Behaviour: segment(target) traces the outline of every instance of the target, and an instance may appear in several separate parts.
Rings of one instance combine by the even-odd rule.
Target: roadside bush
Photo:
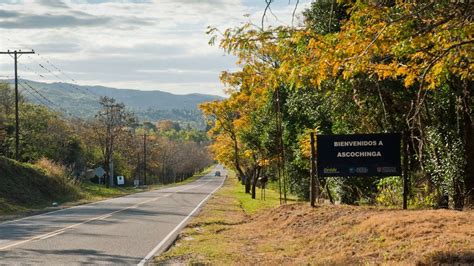
[[[72,169],[66,166],[43,157],[35,162],[34,166],[38,168],[46,175],[53,179],[58,183],[62,185],[66,189],[77,189],[74,185],[78,182],[73,173]]]
[[[401,177],[396,176],[394,177],[390,177],[384,178],[379,180],[377,184],[377,189],[378,193],[376,197],[376,204],[387,207],[397,207],[402,206],[403,196],[403,181]]]

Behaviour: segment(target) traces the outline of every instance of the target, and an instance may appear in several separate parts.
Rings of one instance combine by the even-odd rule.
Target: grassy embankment
[[[242,188],[233,177],[229,177],[223,188],[210,199],[197,218],[193,219],[170,250],[154,260],[158,263],[173,263],[227,265],[308,265],[386,264],[393,265],[417,265],[451,263],[464,263],[468,265],[474,264],[474,211],[461,212],[450,210],[399,210],[341,205],[321,205],[315,208],[309,207],[307,203],[300,203],[278,206],[278,193],[268,191],[266,202],[250,200],[248,195],[242,194]]]
[[[38,209],[47,206],[56,201],[70,201],[79,197],[81,189],[66,182],[65,179],[47,175],[46,172],[32,165],[24,163],[20,163],[0,156],[0,214],[8,214],[29,211],[33,209]]]
[[[162,187],[177,185],[188,183],[204,175],[210,171],[211,167],[207,168],[202,172],[180,183],[168,185],[153,185],[145,188],[123,187],[106,188],[102,186],[88,182],[77,185],[72,184],[63,177],[49,173],[45,170],[31,164],[21,163],[8,159],[4,157],[0,157],[0,220],[3,220],[36,213],[53,209],[60,208],[97,201],[109,198],[117,197]],[[51,207],[53,202],[57,202],[61,206],[54,208]]]

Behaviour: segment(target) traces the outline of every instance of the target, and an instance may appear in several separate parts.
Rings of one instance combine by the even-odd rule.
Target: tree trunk
[[[110,172],[110,160],[108,155],[108,151],[106,149],[106,154],[104,162],[103,168],[105,172],[105,176],[103,181],[107,188],[109,188],[109,184]]]
[[[326,188],[327,194],[331,204],[334,204],[335,203],[330,190],[328,182],[326,180]]]
[[[258,179],[260,176],[260,172],[261,168],[259,167],[258,166],[255,174],[253,177],[252,184],[252,199],[255,199],[256,197],[256,187]]]
[[[466,161],[465,168],[465,172],[464,181],[466,193],[466,205],[470,207],[474,207],[474,122],[471,117],[472,109],[472,99],[470,93],[472,82],[466,82],[463,93],[463,112],[462,119],[464,150],[464,156]]]
[[[251,178],[247,175],[244,176],[245,180],[245,193],[250,194],[251,186]]]
[[[233,140],[234,144],[234,161],[235,167],[238,173],[237,174],[238,180],[244,182],[243,177],[244,179],[244,173],[241,168],[240,165],[240,161],[238,155],[238,145],[236,136],[232,136],[231,139]]]

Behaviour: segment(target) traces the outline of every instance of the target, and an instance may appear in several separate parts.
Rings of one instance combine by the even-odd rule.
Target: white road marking
[[[207,201],[210,196],[211,196],[224,184],[225,178],[224,179],[221,184],[208,195],[191,211],[189,215],[184,218],[164,239],[160,242],[158,244],[154,249],[147,254],[145,258],[144,258],[136,265],[141,266],[142,266],[146,264],[150,258],[152,258],[159,249],[162,248],[165,243],[180,229],[182,225],[186,223],[191,217],[201,206],[203,204]]]
[[[54,231],[34,236],[33,237],[4,246],[0,247],[0,251],[3,250],[20,245],[30,242],[34,240],[39,240],[48,238],[59,234],[59,232],[69,229],[97,220],[102,220],[107,218],[117,213],[134,208],[147,203],[158,200],[158,199],[171,196],[174,193],[182,192],[188,190],[200,187],[209,182],[207,181],[203,184],[199,185],[190,187],[185,189],[172,192],[165,192],[169,194],[153,198],[128,207],[124,208],[96,217],[91,218],[79,223],[74,224]],[[25,218],[20,220],[27,219]]]
[[[34,215],[21,218],[13,220],[11,220],[0,222],[0,226],[6,224],[13,223],[34,218],[45,216],[52,216],[49,214],[52,214],[69,210],[86,206],[89,206],[96,205],[103,202],[115,200],[118,198],[108,198],[110,199],[106,199],[89,203],[65,208],[53,211],[51,211]],[[169,187],[167,188],[163,188],[160,190],[172,189],[176,187]],[[138,192],[141,193],[149,193],[154,191],[155,190],[151,190],[151,191]],[[122,197],[126,197],[134,195],[135,194],[129,194]],[[172,192],[163,192],[166,193],[175,193],[171,191]],[[158,191],[161,188],[157,188]],[[167,195],[163,197],[167,197],[169,195]]]
[[[105,216],[99,219],[99,220],[103,220],[108,218],[112,216],[112,214],[109,214]]]
[[[56,236],[65,232],[63,229],[62,231],[56,232],[57,233],[47,235],[39,239],[42,240],[43,240]]]

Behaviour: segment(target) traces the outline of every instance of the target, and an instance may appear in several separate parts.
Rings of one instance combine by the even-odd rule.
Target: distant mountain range
[[[37,99],[41,99],[45,103],[48,102],[40,97],[34,90],[36,90],[52,102],[61,107],[55,109],[63,109],[75,116],[87,119],[93,117],[100,107],[98,101],[101,96],[106,96],[114,98],[119,102],[124,103],[128,109],[134,112],[141,121],[155,121],[164,119],[168,119],[176,121],[189,121],[202,122],[202,115],[198,108],[198,104],[223,98],[219,96],[202,94],[197,94],[177,95],[157,90],[153,91],[146,91],[126,89],[121,89],[99,86],[83,86],[67,83],[45,83],[27,80],[20,80],[20,91],[24,97],[33,102],[42,103]],[[6,80],[6,82],[13,84],[13,80]]]

